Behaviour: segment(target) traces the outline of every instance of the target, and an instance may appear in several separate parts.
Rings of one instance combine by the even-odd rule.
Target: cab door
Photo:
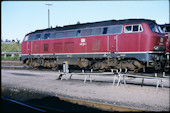
[[[29,35],[26,35],[23,40],[21,44],[21,50],[22,54],[27,54],[27,44]]]
[[[116,52],[118,50],[116,48],[117,44],[116,46],[116,41],[118,37],[118,35],[111,35],[107,37],[107,40],[109,44],[108,47],[109,45],[109,52]]]
[[[35,39],[35,35],[31,34],[30,33],[27,43],[27,54],[32,54],[33,50],[33,40]]]
[[[110,47],[109,48],[110,52],[118,52],[119,48],[118,47],[118,41],[120,37],[121,39],[121,35],[119,34],[120,35],[117,34],[115,35],[113,35],[109,36],[109,41]]]
[[[124,28],[124,34],[122,38],[123,38],[120,46],[121,46],[123,47],[119,47],[123,49],[119,51],[124,52],[136,52],[140,51],[140,47],[141,33],[143,30],[141,25],[139,24],[136,24],[132,25],[126,25]]]
[[[32,43],[34,42],[30,41],[27,41],[27,54],[32,54]]]

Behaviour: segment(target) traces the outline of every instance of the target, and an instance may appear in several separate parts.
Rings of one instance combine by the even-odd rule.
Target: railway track
[[[116,106],[114,106],[110,104],[105,104],[97,102],[87,101],[76,99],[75,99],[68,97],[56,97],[44,94],[36,93],[29,92],[20,90],[20,92],[16,92],[13,90],[8,89],[4,88],[1,88],[2,92],[2,96],[1,97],[2,101],[3,111],[22,112],[26,111],[31,112],[36,112],[40,113],[45,112],[55,112],[59,113],[72,112],[95,112],[108,113],[116,111],[146,111],[144,110],[143,110],[131,108]],[[17,99],[20,98],[24,98],[20,96],[20,95],[25,96],[24,99]],[[29,93],[32,97],[28,97]],[[16,108],[20,110],[13,109],[18,107]],[[9,95],[13,95],[13,97],[12,97]],[[21,97],[16,96],[18,95]],[[11,109],[8,108],[11,107]],[[15,110],[13,111],[11,110]],[[23,94],[20,94],[21,93]],[[11,99],[12,98],[14,99]]]
[[[1,98],[2,102],[2,112],[24,112],[22,111],[27,112],[33,112],[42,113],[47,111],[36,107],[34,107],[29,105],[15,100],[7,98],[2,96]]]

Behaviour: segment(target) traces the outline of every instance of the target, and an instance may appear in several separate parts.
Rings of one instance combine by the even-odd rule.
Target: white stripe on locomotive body
[[[61,55],[74,54],[74,55],[77,54],[111,54],[111,52],[96,52],[98,53],[94,52],[96,53],[92,52],[94,53],[49,53],[43,54],[45,53],[39,54],[29,54],[32,55]],[[28,54],[21,54],[24,55],[30,55]]]
[[[24,55],[63,55],[72,54],[74,55],[79,54],[77,55],[82,54],[110,54],[113,52],[96,52],[98,53],[94,52],[96,53],[92,52],[94,53],[49,53],[43,54],[45,53],[39,54],[21,54]],[[144,52],[114,52],[112,53],[119,54],[137,54],[150,53],[165,53],[162,51],[148,51]]]
[[[149,53],[164,53],[164,51],[147,51],[141,52],[143,51],[139,51],[135,52],[113,52],[116,54],[136,54]]]

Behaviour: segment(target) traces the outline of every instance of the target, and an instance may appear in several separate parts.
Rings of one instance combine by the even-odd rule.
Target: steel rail
[[[112,104],[107,104],[96,102],[91,101],[87,101],[75,99],[62,97],[58,97],[59,99],[65,101],[80,105],[85,105],[83,106],[91,107],[99,109],[106,111],[147,111],[145,110],[138,109],[125,107],[110,105]]]
[[[110,104],[103,103],[99,102],[90,101],[77,99],[74,99],[70,97],[66,97],[58,96],[55,98],[57,98],[62,101],[68,102],[70,103],[79,105],[88,107],[93,108],[100,110],[102,111],[100,112],[107,112],[122,111],[145,111],[147,110],[135,109],[137,108],[132,108],[117,106]],[[63,112],[63,113],[66,111],[58,109],[54,108],[50,108],[43,106],[41,106],[33,104],[25,104],[15,100],[10,99],[3,97],[1,97],[1,98],[12,102],[18,104],[32,109],[37,110],[41,112],[48,112],[48,110],[53,111]],[[1,91],[3,92],[6,90],[3,88],[1,88]],[[32,106],[37,106],[35,107]]]
[[[29,104],[22,103],[18,101],[11,99],[1,96],[2,99],[9,101],[13,103],[18,104],[25,107],[33,109],[37,111],[44,112],[48,112],[44,110],[39,108],[28,105]]]

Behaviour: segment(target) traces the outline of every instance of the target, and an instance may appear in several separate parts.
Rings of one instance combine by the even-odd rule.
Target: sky
[[[34,31],[40,29],[44,29],[48,28],[48,6],[44,4],[52,4],[52,6],[49,6],[50,10],[50,26],[54,27],[75,24],[79,21],[81,23],[93,22],[109,20],[115,19],[116,20],[127,19],[131,19],[138,18],[156,20],[156,24],[161,24],[170,23],[169,8],[169,0],[151,0],[139,1],[132,0],[128,1],[5,1],[1,2],[1,39],[3,40],[7,39],[14,40],[18,39],[22,42],[23,39],[26,34]]]

